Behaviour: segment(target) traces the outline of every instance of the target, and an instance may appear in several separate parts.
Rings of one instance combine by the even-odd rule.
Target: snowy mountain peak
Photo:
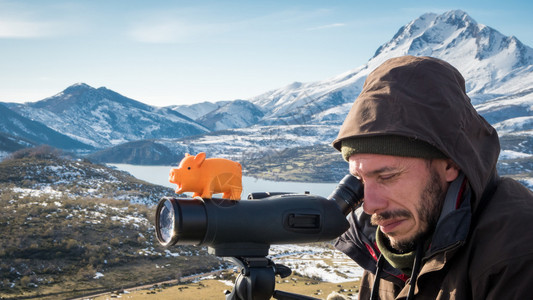
[[[445,41],[446,37],[452,34],[456,31],[465,28],[471,28],[477,26],[477,22],[470,17],[467,13],[461,10],[453,10],[440,15],[433,13],[427,13],[412,21],[400,28],[390,41],[378,48],[373,58],[374,58],[385,52],[401,48],[402,45],[408,45],[411,52],[418,50],[420,42],[441,42]]]
[[[474,20],[465,12],[461,10],[452,10],[439,15],[432,13],[427,13],[401,27],[391,40],[378,48],[372,60],[380,58],[384,56],[388,58],[392,55],[397,56],[409,54],[412,55],[426,55],[430,56],[437,50],[441,48],[448,49],[452,48],[464,39],[475,37],[479,29],[478,23]],[[490,27],[482,26],[490,29]]]
[[[66,89],[64,90],[75,89],[94,89],[94,88],[87,84],[82,82],[77,83],[73,84]]]
[[[423,56],[430,56],[440,58],[450,63],[459,69],[467,81],[467,90],[475,99],[478,95],[485,94],[501,95],[503,91],[508,92],[518,92],[527,88],[533,78],[531,72],[524,78],[523,70],[533,67],[533,49],[523,44],[514,36],[509,37],[488,26],[478,23],[465,12],[461,10],[453,10],[441,14],[427,13],[401,27],[391,40],[379,47],[375,54],[366,65],[365,69],[372,70],[389,58],[406,55]],[[475,104],[482,100],[473,99]]]
[[[468,24],[477,24],[477,22],[470,17],[465,11],[459,10],[453,10],[446,12],[439,16],[437,18],[448,24],[455,26],[458,28],[467,27]]]
[[[67,98],[67,99],[73,97],[86,93],[90,91],[94,91],[96,89],[84,83],[76,83],[66,88],[66,89],[59,93],[55,95],[43,100],[45,101],[48,99],[60,97],[64,99]]]

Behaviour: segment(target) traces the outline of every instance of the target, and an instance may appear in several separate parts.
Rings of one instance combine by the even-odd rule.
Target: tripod
[[[280,264],[276,264],[271,260],[265,257],[230,257],[229,260],[236,264],[241,268],[241,272],[236,279],[233,290],[226,294],[226,300],[267,300],[271,298],[285,300],[319,300],[316,298],[275,290],[275,276],[278,275],[282,278],[289,276],[292,272],[290,268]]]

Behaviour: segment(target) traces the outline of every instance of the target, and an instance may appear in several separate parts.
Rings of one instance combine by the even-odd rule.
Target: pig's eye
[[[188,170],[192,169],[190,168],[192,167],[188,167]]]

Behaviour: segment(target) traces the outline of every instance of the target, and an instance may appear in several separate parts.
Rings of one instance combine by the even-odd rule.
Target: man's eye
[[[388,180],[393,178],[396,177],[397,174],[385,174],[381,175],[378,177],[382,180]]]

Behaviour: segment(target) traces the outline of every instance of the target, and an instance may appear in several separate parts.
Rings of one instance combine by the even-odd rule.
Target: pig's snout
[[[179,169],[172,169],[169,174],[169,182],[177,184],[179,184],[180,180],[180,174]]]

